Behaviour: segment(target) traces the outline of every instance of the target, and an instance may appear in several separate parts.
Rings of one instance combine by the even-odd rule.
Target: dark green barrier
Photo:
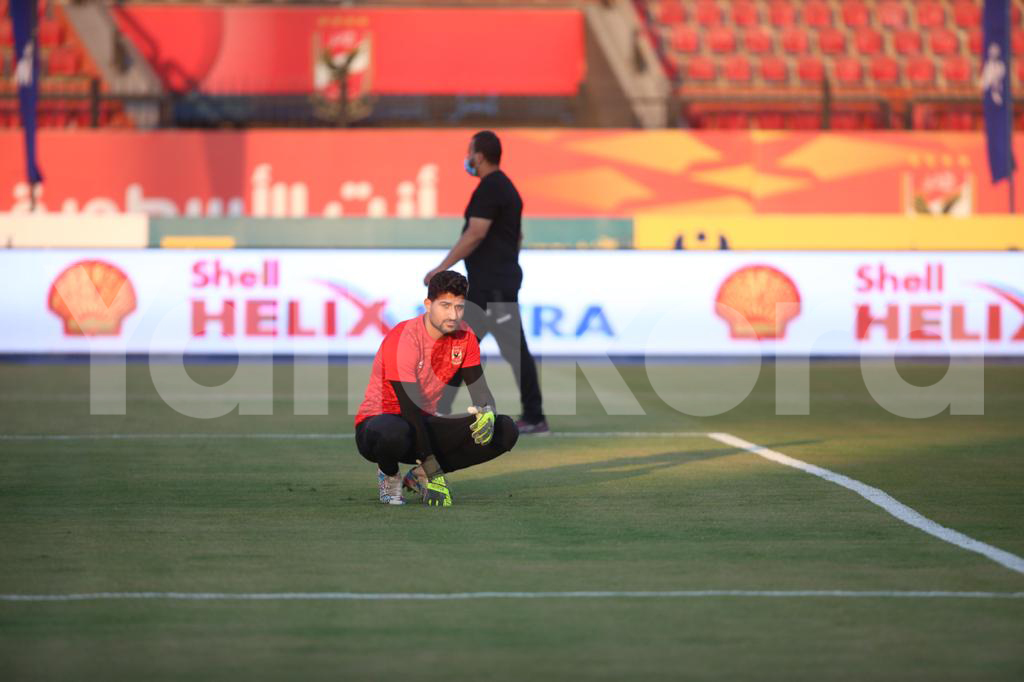
[[[152,218],[150,222],[149,247],[180,248],[200,247],[211,248],[449,248],[458,239],[463,221],[457,218],[416,219],[324,218],[268,219],[242,218]],[[633,246],[632,220],[626,219],[568,219],[526,218],[524,222],[524,248],[594,248],[627,249]]]

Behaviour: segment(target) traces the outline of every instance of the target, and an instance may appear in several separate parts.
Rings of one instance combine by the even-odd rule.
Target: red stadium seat
[[[40,47],[53,47],[61,45],[64,41],[65,33],[63,24],[58,20],[41,17],[37,26],[38,34],[38,39]]]
[[[958,55],[947,58],[943,65],[943,75],[948,85],[970,85],[972,82],[972,71],[969,59]]]
[[[1019,56],[1024,55],[1024,28],[1014,28],[1012,34],[1012,50],[1013,54]]]
[[[898,0],[885,0],[877,6],[877,12],[880,24],[885,27],[894,28],[904,28],[908,23],[907,11],[904,4]]]
[[[696,9],[696,16],[698,23],[706,27],[719,26],[722,22],[722,11],[719,5],[713,0],[699,0]]]
[[[813,130],[821,127],[821,120],[819,115],[815,114],[795,114],[790,117],[790,122],[793,129],[802,130]]]
[[[870,12],[864,3],[860,0],[846,0],[842,6],[842,13],[843,21],[847,27],[854,28],[859,28],[868,26],[870,22]]]
[[[916,55],[921,53],[921,36],[916,30],[899,30],[894,34],[893,41],[895,50],[898,54],[905,55]]]
[[[933,29],[945,26],[945,11],[942,5],[933,0],[926,0],[917,4],[917,21],[919,27]]]
[[[686,12],[680,0],[661,0],[658,7],[658,21],[663,24],[670,25],[678,24],[684,22],[686,18]]]
[[[872,60],[871,67],[871,75],[876,84],[885,85],[891,85],[898,84],[900,80],[900,63],[895,59],[885,56],[877,56]]]
[[[1018,87],[1024,86],[1024,60],[1016,60],[1016,71],[1018,83]]]
[[[752,79],[752,70],[750,62],[745,56],[738,55],[734,55],[725,59],[724,68],[724,73],[727,80],[734,83],[749,83]]]
[[[804,54],[808,52],[809,41],[807,33],[801,28],[794,27],[783,31],[781,41],[783,48],[787,53],[794,54]]]
[[[753,54],[763,54],[771,52],[773,48],[772,34],[767,29],[760,27],[750,27],[745,32],[744,41],[747,51]]]
[[[915,57],[908,60],[907,67],[907,73],[908,79],[912,85],[918,87],[934,85],[935,79],[935,68],[934,63],[930,58],[922,57]]]
[[[788,69],[785,59],[775,56],[765,56],[761,62],[761,77],[766,83],[777,84],[788,82]]]
[[[717,53],[730,53],[735,51],[736,45],[735,35],[731,28],[722,27],[718,27],[710,30],[708,39],[711,50]]]
[[[723,113],[718,116],[717,125],[719,128],[728,129],[743,129],[748,127],[747,117],[741,113]]]
[[[860,117],[856,113],[842,112],[837,112],[832,115],[831,120],[831,128],[842,130],[855,130],[865,127],[862,122]]]
[[[785,124],[785,118],[782,113],[764,112],[755,114],[756,128],[764,130],[774,130],[783,129]]]
[[[672,37],[672,45],[674,49],[680,52],[690,54],[699,52],[700,46],[699,32],[695,27],[681,24],[674,27]]]
[[[974,28],[968,31],[968,45],[970,54],[977,56],[982,55],[983,45],[983,31],[979,28]]]
[[[810,83],[814,84],[821,83],[824,78],[824,65],[820,58],[814,57],[804,57],[799,60],[797,70],[800,80],[805,83]]]
[[[980,26],[981,22],[981,7],[971,0],[956,0],[953,9],[955,23],[960,27],[966,29]]]
[[[81,55],[77,49],[69,47],[59,47],[51,49],[47,61],[47,73],[52,76],[70,76],[75,75],[80,71],[82,58]]]
[[[819,32],[819,46],[822,53],[829,55],[833,55],[845,53],[846,49],[846,43],[845,34],[840,30],[833,28],[822,28]]]
[[[870,27],[865,27],[858,30],[855,36],[855,41],[858,53],[865,55],[874,55],[883,52],[883,35],[876,30]]]
[[[970,112],[964,112],[948,111],[939,113],[939,128],[949,130],[973,130],[975,127],[975,122]]]
[[[701,56],[694,56],[687,61],[686,74],[689,80],[701,82],[709,82],[716,80],[716,70],[714,61],[710,58]]]
[[[938,28],[931,31],[930,39],[931,49],[934,54],[946,56],[959,53],[959,41],[955,32],[944,28]]]
[[[809,26],[817,28],[832,26],[832,12],[831,7],[822,0],[807,0],[803,9],[804,19],[804,23]]]
[[[13,30],[12,26],[9,20],[5,18],[0,18],[0,46],[13,46],[14,43]]]
[[[736,26],[747,27],[755,26],[759,24],[759,15],[757,6],[750,0],[735,0],[732,4],[732,16],[733,22]]]
[[[780,28],[786,28],[794,26],[796,22],[796,10],[789,0],[773,0],[769,8],[770,20],[773,26]]]
[[[859,59],[851,57],[840,57],[835,60],[834,65],[834,74],[837,83],[841,85],[861,85],[863,81],[863,71],[861,63]]]

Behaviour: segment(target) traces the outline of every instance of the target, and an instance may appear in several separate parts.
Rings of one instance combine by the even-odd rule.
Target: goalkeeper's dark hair
[[[477,133],[472,137],[473,151],[481,153],[488,162],[495,165],[499,165],[501,160],[502,150],[501,143],[497,135],[488,129]]]
[[[428,289],[427,298],[432,301],[436,299],[443,294],[449,294],[459,297],[465,297],[468,290],[468,282],[465,276],[455,271],[447,270],[435,274],[430,280],[428,284]]]

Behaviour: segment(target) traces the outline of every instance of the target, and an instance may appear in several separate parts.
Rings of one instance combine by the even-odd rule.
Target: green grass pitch
[[[732,590],[1024,592],[1024,575],[907,526],[846,488],[702,437],[667,436],[523,438],[514,451],[488,464],[450,476],[457,506],[446,510],[378,505],[374,470],[354,450],[348,395],[361,392],[366,364],[328,366],[328,415],[295,415],[292,365],[273,366],[273,414],[196,419],[178,413],[157,396],[146,364],[128,364],[126,416],[90,416],[88,364],[44,365],[0,363],[0,595],[60,595],[99,592],[265,593],[395,593]],[[709,596],[660,598],[496,598],[459,601],[108,600],[0,603],[0,679],[374,679],[493,680],[553,679],[1024,680],[1024,599]],[[812,363],[809,416],[776,415],[775,365],[765,364],[750,397],[724,415],[696,418],[672,409],[654,393],[643,365],[618,367],[645,415],[609,416],[595,391],[572,364],[552,361],[542,368],[549,405],[574,403],[575,414],[550,417],[556,432],[725,432],[875,486],[939,523],[1019,556],[1024,555],[1024,365],[990,362],[985,369],[985,414],[912,420],[891,415],[871,400],[856,363]],[[668,364],[654,368],[682,391],[709,391],[740,368],[734,363]],[[488,373],[502,409],[515,414],[515,392],[506,368],[495,363]],[[943,377],[944,365],[903,363],[899,371],[909,382],[925,386]],[[190,364],[195,381],[215,386],[232,376],[233,364]],[[179,397],[199,392],[182,384]]]

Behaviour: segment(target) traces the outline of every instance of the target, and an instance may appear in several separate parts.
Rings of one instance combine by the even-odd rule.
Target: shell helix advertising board
[[[532,349],[542,355],[585,356],[731,356],[1024,355],[1024,256],[1018,253],[882,252],[835,253],[643,252],[537,251],[522,254],[525,282],[520,294],[523,327]],[[400,321],[421,314],[425,292],[421,278],[442,258],[442,251],[302,250],[14,250],[0,253],[0,270],[16,285],[0,289],[0,354],[84,353],[372,355],[389,329]],[[496,353],[493,339],[486,340],[483,351]]]

